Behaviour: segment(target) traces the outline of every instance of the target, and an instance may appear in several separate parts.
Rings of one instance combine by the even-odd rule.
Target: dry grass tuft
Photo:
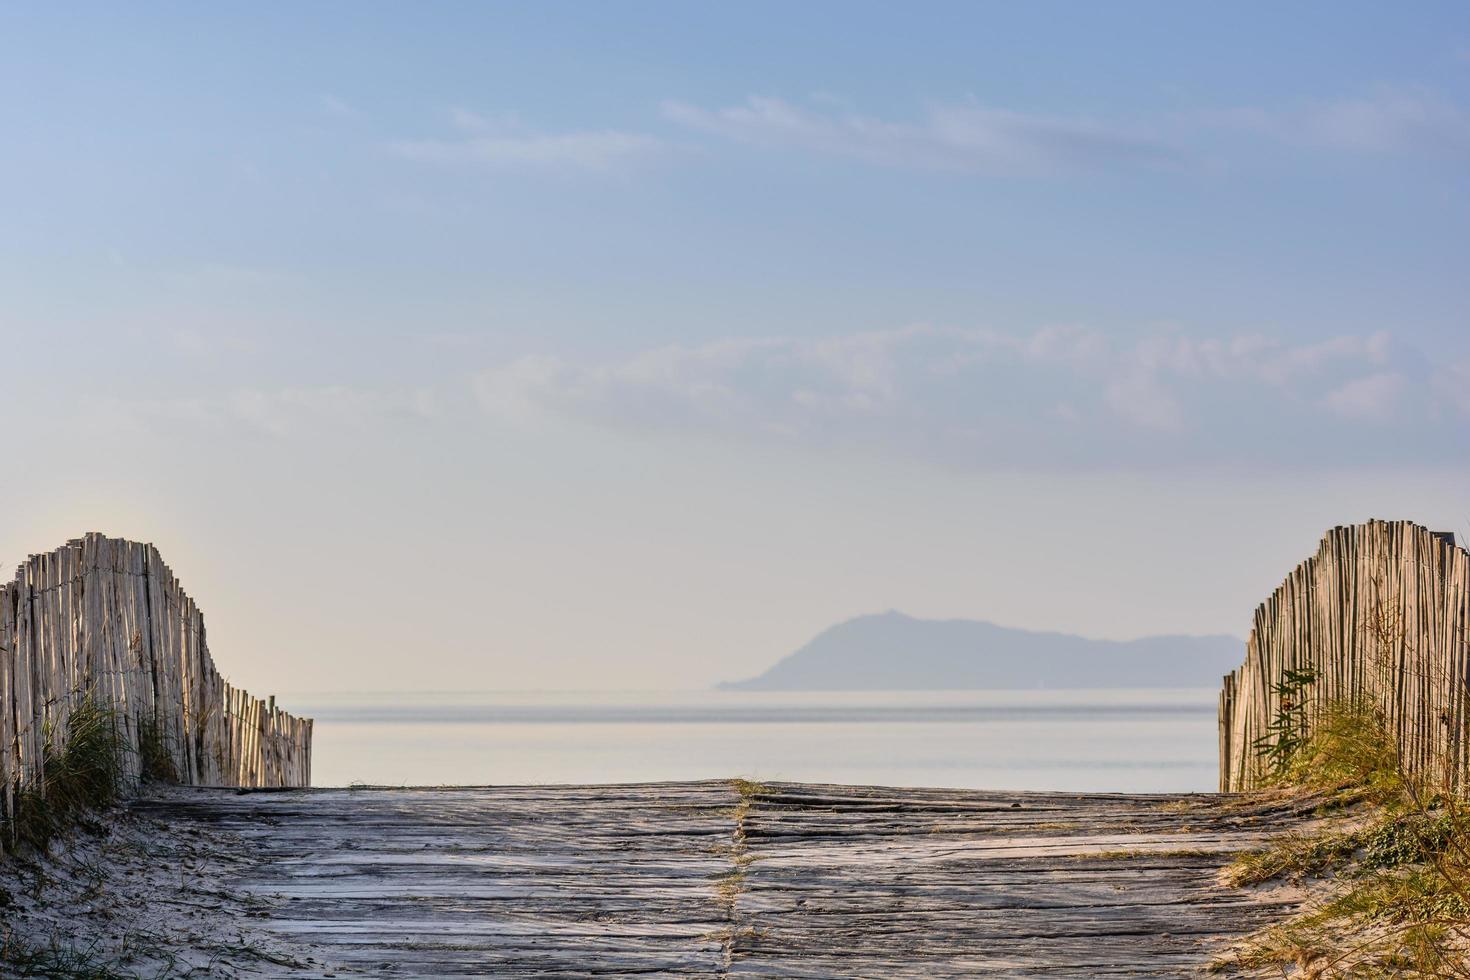
[[[165,733],[157,717],[141,721],[139,731],[139,746],[141,778],[146,782],[176,784],[180,781],[172,750],[172,741]]]
[[[17,793],[13,813],[0,831],[7,851],[25,847],[44,850],[53,838],[78,822],[88,811],[109,807],[117,801],[123,788],[125,743],[119,732],[117,714],[90,696],[82,696],[73,704],[65,724],[65,739],[58,739],[56,731],[46,730],[40,777]]]
[[[1323,896],[1285,923],[1257,932],[1211,967],[1217,972],[1271,968],[1315,978],[1382,977],[1425,978],[1470,978],[1470,809],[1461,797],[1405,778],[1397,747],[1378,713],[1360,703],[1332,707],[1315,725],[1313,734],[1282,767],[1276,789],[1326,797],[1332,814],[1315,832],[1282,834],[1264,850],[1241,856],[1223,872],[1224,882],[1237,887],[1273,881],[1315,879]]]

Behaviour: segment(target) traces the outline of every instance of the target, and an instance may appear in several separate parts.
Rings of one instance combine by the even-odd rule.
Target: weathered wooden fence
[[[10,816],[19,790],[40,780],[47,739],[58,749],[65,741],[69,711],[86,698],[113,710],[124,746],[125,776],[136,780],[144,750],[165,753],[178,780],[186,784],[271,787],[309,784],[312,720],[297,718],[228,684],[217,672],[207,646],[202,615],[152,546],[92,534],[45,555],[33,555],[19,567],[14,581],[0,587],[0,808]]]
[[[1303,703],[1306,732],[1329,704],[1362,699],[1378,708],[1397,739],[1404,769],[1419,776],[1462,783],[1466,777],[1467,671],[1470,667],[1467,628],[1470,623],[1470,553],[1454,544],[1454,537],[1408,522],[1375,522],[1331,529],[1318,547],[1256,611],[1244,665],[1225,677],[1219,705],[1220,785],[1223,792],[1257,787],[1269,771],[1258,744],[1273,721],[1294,709],[1274,687],[1285,679],[1287,670],[1311,669],[1317,678],[1294,695]]]

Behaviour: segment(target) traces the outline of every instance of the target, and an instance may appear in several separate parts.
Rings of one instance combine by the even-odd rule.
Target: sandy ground
[[[259,927],[259,922],[280,912],[281,898],[232,889],[230,882],[259,862],[239,835],[200,826],[174,827],[121,810],[91,818],[65,839],[54,841],[47,855],[7,856],[0,863],[0,977],[251,977],[310,974],[333,976],[331,968]]]

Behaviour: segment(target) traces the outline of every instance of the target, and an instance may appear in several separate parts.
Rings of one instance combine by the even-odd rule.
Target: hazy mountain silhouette
[[[895,611],[862,616],[832,626],[755,678],[719,684],[723,690],[879,690],[1149,687],[1214,687],[1244,660],[1245,642],[1232,636],[1156,636],[1127,641],[1096,640],[1073,635],[1006,628],[982,621],[917,619]]]

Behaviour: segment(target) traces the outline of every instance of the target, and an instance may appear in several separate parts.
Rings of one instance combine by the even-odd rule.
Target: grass
[[[4,976],[22,978],[47,978],[51,980],[194,980],[218,975],[216,967],[222,957],[217,953],[207,965],[191,966],[166,949],[157,936],[147,933],[131,932],[121,936],[121,953],[108,956],[95,944],[78,948],[60,943],[54,939],[47,945],[27,944],[10,937],[0,939],[0,965],[5,968]],[[291,960],[267,956],[245,946],[234,952],[283,965],[298,967],[303,965]],[[149,960],[149,966],[127,966],[141,958]]]
[[[90,696],[79,697],[73,704],[65,724],[65,738],[58,740],[57,733],[48,727],[43,740],[43,754],[40,776],[18,793],[13,812],[0,831],[7,851],[27,847],[43,851],[57,835],[77,824],[88,812],[116,804],[123,788],[125,744],[119,732],[116,713]]]
[[[731,909],[743,889],[746,873],[743,868],[736,868],[714,877],[716,893],[721,905]]]
[[[742,778],[736,778],[730,781],[732,787],[740,797],[731,814],[736,824],[735,837],[738,842],[743,842],[745,836],[744,827],[744,822],[754,803],[756,797],[770,793],[769,787],[762,783]]]
[[[759,937],[759,931],[751,927],[736,928],[736,910],[739,897],[745,889],[748,868],[756,859],[746,847],[746,822],[757,797],[770,793],[770,788],[762,783],[743,778],[730,779],[731,788],[739,795],[736,806],[729,812],[734,824],[729,843],[717,849],[731,862],[731,869],[713,877],[716,901],[728,923],[726,927],[706,938],[722,943],[726,965],[732,961],[735,946],[743,939],[749,941]]]
[[[1273,779],[1273,785],[1332,794],[1340,803],[1367,802],[1389,805],[1400,801],[1409,790],[1399,764],[1398,749],[1379,712],[1370,704],[1359,700],[1329,706],[1314,723],[1312,736],[1285,762]]]
[[[171,741],[164,731],[160,720],[156,717],[141,720],[139,727],[139,747],[141,779],[145,782],[175,784],[181,781],[171,748]]]
[[[52,904],[47,895],[52,880],[47,852],[55,840],[75,830],[102,836],[108,830],[96,814],[118,803],[130,788],[128,745],[119,714],[84,690],[69,698],[70,711],[62,724],[43,728],[39,773],[17,793],[12,812],[0,823],[0,847],[17,875],[35,878],[27,894],[38,909]],[[104,941],[68,942],[60,931],[44,939],[15,935],[9,914],[17,899],[0,887],[0,977],[49,977],[55,980],[159,980],[217,976],[227,957],[242,957],[297,967],[296,962],[243,943],[220,948],[201,966],[182,960],[171,937],[145,930],[110,931]],[[169,744],[159,726],[145,722],[140,725],[137,765],[143,781],[176,781],[178,777]],[[102,858],[87,858],[85,853],[66,857],[73,893],[83,904],[106,895],[110,872]],[[248,898],[242,900],[245,915],[261,915]]]
[[[1224,872],[1225,883],[1237,887],[1283,878],[1295,880],[1310,874],[1318,874],[1334,869],[1350,859],[1358,847],[1356,833],[1327,831],[1313,834],[1289,832],[1278,837],[1265,849],[1246,853],[1237,858]]]
[[[758,796],[771,793],[770,787],[763,783],[743,778],[735,778],[730,781],[732,787],[740,797],[742,803],[748,804]]]
[[[1153,849],[1142,848],[1134,850],[1117,849],[1079,852],[1067,856],[1074,860],[1123,861],[1131,860],[1181,858],[1205,858],[1218,857],[1220,852],[1197,848]]]
[[[1294,964],[1311,977],[1467,977],[1464,925],[1470,909],[1442,875],[1427,867],[1414,867],[1391,873],[1372,873],[1338,890],[1331,897],[1282,924],[1254,936],[1247,945],[1215,969],[1232,967],[1257,968]]]
[[[29,945],[7,938],[0,945],[0,964],[7,968],[6,975],[24,978],[43,977],[55,980],[136,980],[135,974],[119,972],[92,949],[74,949],[55,944],[48,946]]]
[[[1401,977],[1470,978],[1470,811],[1462,797],[1405,777],[1393,737],[1371,706],[1356,703],[1333,706],[1318,720],[1310,737],[1280,766],[1273,788],[1327,800],[1326,816],[1313,832],[1289,832],[1276,837],[1266,848],[1240,856],[1223,872],[1224,883],[1236,886],[1311,879],[1320,884],[1321,896],[1288,921],[1255,934],[1211,967],[1217,971],[1295,967],[1308,977]]]

